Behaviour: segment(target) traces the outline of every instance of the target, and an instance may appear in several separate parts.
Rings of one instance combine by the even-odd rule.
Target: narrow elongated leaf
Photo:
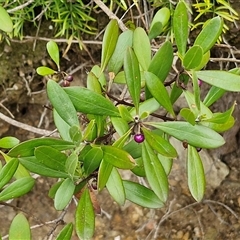
[[[166,174],[166,175],[170,175],[169,174],[171,171],[173,163],[173,159],[162,155],[160,154],[158,154],[158,158],[160,161],[163,167]]]
[[[131,95],[133,102],[137,112],[138,112],[139,106],[140,95],[141,87],[141,77],[138,60],[132,48],[128,48],[124,59],[124,68],[126,81],[130,95]]]
[[[37,147],[34,152],[35,157],[37,158],[39,162],[41,162],[46,166],[55,170],[64,172],[65,170],[66,172],[65,163],[66,165],[67,156],[59,151],[49,146],[39,146],[41,147]]]
[[[110,194],[116,202],[120,205],[124,205],[125,201],[125,193],[121,176],[120,175],[116,168],[113,168],[106,184],[106,186]]]
[[[108,71],[110,72],[114,72],[115,76],[118,73],[123,65],[124,57],[126,53],[126,51],[128,47],[132,47],[133,35],[133,31],[131,30],[127,30],[120,34],[117,42],[116,47],[113,54],[110,59],[108,65]]]
[[[73,225],[72,223],[68,223],[59,233],[56,238],[56,240],[71,240],[73,229]]]
[[[167,91],[164,85],[163,84],[156,75],[150,72],[144,72],[144,74],[147,86],[153,97],[170,113],[174,116],[175,116],[175,114]]]
[[[188,122],[192,125],[195,125],[196,124],[195,119],[196,119],[193,113],[190,109],[186,108],[182,108],[180,112],[180,115]]]
[[[203,167],[202,162],[198,153],[195,147],[188,145],[188,154],[187,167],[188,179],[188,183],[189,189],[192,195],[196,201],[201,201],[204,195],[205,189],[205,178],[204,171]]]
[[[147,208],[161,208],[165,205],[164,204],[157,196],[153,191],[149,189],[144,186],[137,183],[125,180],[123,182],[124,190],[125,188],[126,197],[129,201],[134,202],[134,203]]]
[[[168,41],[166,41],[159,49],[154,56],[151,61],[149,66],[148,71],[153,73],[162,81],[160,82],[164,82],[169,73],[170,70],[172,65],[173,59],[173,51],[172,44]]]
[[[134,30],[133,37],[133,48],[139,63],[141,66],[143,70],[147,70],[149,66],[151,59],[151,47],[150,43],[149,38],[146,33],[146,32],[143,28],[139,27],[138,27]]]
[[[226,90],[219,88],[215,86],[212,86],[205,97],[203,101],[204,104],[208,107],[210,106],[219,99],[223,96],[226,91]]]
[[[0,7],[0,30],[4,31],[5,32],[12,32],[13,28],[13,24],[11,19],[9,15],[5,9],[1,6]]]
[[[108,100],[101,95],[82,87],[69,87],[64,89],[65,91],[68,95],[71,100],[77,111],[88,114],[92,114],[106,116],[112,116],[119,117],[119,113],[117,108],[113,105],[111,101]]]
[[[105,186],[108,180],[110,175],[113,168],[113,165],[112,164],[108,162],[103,159],[101,162],[98,173],[98,182],[97,180],[98,186],[98,191],[100,192]]]
[[[74,176],[74,174],[78,164],[78,155],[74,152],[72,152],[70,156],[69,155],[66,161],[65,166],[66,171],[69,175]]]
[[[25,216],[21,213],[18,213],[14,218],[10,226],[9,233],[9,240],[31,240],[31,232],[29,223]]]
[[[20,141],[16,138],[14,137],[4,137],[0,139],[0,148],[6,148],[4,149],[12,148],[18,144],[19,144]]]
[[[66,178],[59,187],[55,195],[54,202],[54,206],[56,209],[57,210],[62,210],[65,208],[72,198],[75,189],[75,185],[73,182],[70,178]]]
[[[132,132],[130,128],[129,131],[128,131],[122,136],[115,141],[112,145],[113,146],[118,148],[121,149],[123,148],[126,142],[129,138],[129,137]]]
[[[93,72],[89,72],[87,76],[87,88],[92,91],[97,93],[100,94],[102,93],[101,85],[96,76]]]
[[[240,76],[229,72],[218,70],[203,70],[205,71],[200,71],[196,72],[198,78],[205,82],[209,83],[209,84],[223,89],[227,91],[238,92],[240,91]]]
[[[51,103],[62,119],[71,126],[75,125],[79,125],[79,122],[76,111],[68,95],[62,88],[59,84],[52,80],[48,80],[47,85],[47,89],[48,97]]]
[[[0,189],[8,183],[11,179],[15,173],[18,167],[19,163],[18,159],[14,158],[15,159],[12,159],[1,169],[0,174]]]
[[[186,141],[191,145],[197,147],[210,149],[212,148],[216,148],[222,146],[225,142],[222,136],[216,132],[211,129],[208,128],[200,125],[194,125],[194,126],[187,122],[184,122],[179,121],[175,122],[156,122],[146,123],[157,128],[172,136],[181,141]]]
[[[76,228],[76,232],[79,238],[83,240],[86,240],[91,239],[92,235],[93,237],[95,226],[95,218],[94,211],[89,192],[88,188],[85,188],[78,203],[78,205],[76,211],[75,220]]]
[[[147,130],[146,128],[142,128],[142,130],[146,139],[151,147],[159,153],[165,156],[170,157],[177,157],[177,153],[175,149],[169,142],[159,135],[154,133],[154,132]]]
[[[6,201],[10,199],[16,198],[25,194],[31,190],[34,185],[35,182],[33,178],[31,177],[25,177],[15,181],[2,190],[2,191],[0,194],[0,201]]]
[[[173,28],[175,39],[177,46],[179,54],[183,57],[185,55],[187,42],[188,36],[188,16],[187,9],[184,3],[185,2],[179,2],[174,12],[173,21]]]
[[[196,45],[194,46],[193,46],[188,50],[184,56],[183,61],[183,66],[188,70],[195,69],[200,66],[201,63],[203,58],[203,50],[201,46]]]
[[[79,146],[82,140],[82,133],[80,128],[79,125],[75,125],[77,126],[72,126],[69,130],[69,134],[71,138],[71,139],[77,147],[78,146]]]
[[[112,123],[114,128],[115,128],[116,132],[118,133],[120,137],[124,135],[129,129],[129,125],[128,125],[127,121],[122,118],[120,118],[112,117],[111,120]]]
[[[40,68],[39,66],[36,70],[37,73],[42,76],[53,75],[51,74],[58,73],[56,71],[48,67],[42,66]]]
[[[59,70],[60,66],[59,62],[60,60],[59,53],[59,49],[57,44],[55,43],[57,42],[55,42],[51,40],[51,41],[48,42],[46,46],[47,48],[48,53],[53,61],[55,62]]]
[[[103,159],[108,162],[114,166],[118,168],[125,169],[131,169],[133,168],[135,164],[134,160],[131,156],[130,154],[129,154],[125,151],[115,147],[106,145],[101,147],[103,151]]]
[[[166,174],[158,158],[151,147],[147,141],[144,141],[142,145],[142,157],[145,170],[147,179],[149,183],[149,184],[154,192],[162,202],[166,202],[168,195],[168,182]]]
[[[131,141],[126,145],[122,148],[126,151],[135,159],[138,158],[140,158],[142,154],[141,145],[137,143],[133,140]]]
[[[107,26],[107,27],[104,34],[103,41],[101,59],[101,70],[103,71],[107,65],[115,49],[117,42],[119,34],[119,30],[118,23],[116,19],[112,19]]]
[[[218,15],[217,17],[210,19],[199,34],[196,39],[194,43],[194,46],[197,45],[201,46],[203,50],[204,54],[205,53],[212,48],[212,47],[216,42],[222,32],[223,25],[223,21]]]
[[[196,75],[196,73],[193,69],[191,72],[192,72],[192,80],[193,84],[194,96],[195,104],[197,108],[197,110],[201,112],[201,108],[200,93],[200,88],[198,83],[198,79]]]
[[[35,148],[41,146],[50,146],[60,151],[71,149],[75,147],[75,145],[71,142],[65,141],[60,139],[48,138],[35,138],[35,139],[24,141],[26,142],[21,143],[15,147],[10,150],[8,154],[11,157],[22,157],[33,156]]]
[[[120,104],[116,107],[118,107],[121,117],[122,118],[126,121],[129,122],[133,121],[133,117],[131,115],[129,111],[125,105]]]

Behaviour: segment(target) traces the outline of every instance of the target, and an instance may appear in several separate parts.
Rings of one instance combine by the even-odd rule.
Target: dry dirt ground
[[[212,240],[240,240],[240,170],[239,166],[240,158],[240,151],[239,147],[240,141],[239,131],[240,125],[239,119],[240,113],[239,105],[234,113],[237,119],[235,127],[224,135],[227,145],[215,152],[203,152],[208,186],[205,198],[202,203],[197,203],[193,200],[188,191],[185,170],[184,149],[181,150],[181,155],[175,162],[169,181],[171,188],[169,200],[163,209],[151,210],[129,203],[121,207],[114,203],[105,190],[96,196],[102,208],[102,214],[96,217],[96,231],[93,239],[112,239],[116,240],[171,239],[195,240],[199,239]],[[0,111],[9,117],[9,110],[14,116],[16,120],[37,127],[50,130],[54,129],[51,113],[42,106],[47,103],[44,80],[35,74],[35,69],[43,63],[51,64],[45,51],[45,42],[38,41],[33,52],[33,42],[19,43],[13,42],[11,46],[0,44]],[[56,212],[53,207],[53,201],[48,196],[48,191],[55,180],[39,177],[33,190],[25,196],[10,203],[11,206],[2,206],[0,212],[0,233],[5,236],[11,221],[18,211],[24,211],[32,226],[33,239],[54,239],[58,230],[62,228],[62,221],[57,221],[63,212]],[[79,70],[74,73],[74,85],[85,84],[85,72],[90,69],[92,64],[88,54],[78,51],[78,46],[73,46],[66,58],[62,59],[62,66],[63,70],[70,72],[77,68]],[[21,140],[32,139],[35,135],[20,128],[15,127],[8,123],[0,120],[0,137],[9,135],[16,136]],[[240,103],[240,94],[228,94],[213,107],[220,110],[226,110],[235,100]],[[64,218],[66,222],[72,221],[75,206],[72,202]],[[89,47],[90,55],[99,62],[99,52]],[[223,55],[227,53],[216,51],[216,55]]]

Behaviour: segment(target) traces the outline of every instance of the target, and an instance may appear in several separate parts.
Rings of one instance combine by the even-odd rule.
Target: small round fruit
[[[142,143],[145,139],[144,135],[140,133],[141,134],[135,134],[134,137],[135,142],[140,143]]]
[[[73,76],[72,75],[68,75],[66,78],[66,81],[71,82],[73,81]]]
[[[65,87],[69,87],[70,86],[70,82],[65,80],[63,82],[63,86]]]

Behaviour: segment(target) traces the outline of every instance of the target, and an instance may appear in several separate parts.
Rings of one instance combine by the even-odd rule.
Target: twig
[[[240,60],[235,58],[210,58],[210,61],[215,62],[229,62],[240,63]]]
[[[13,13],[14,12],[22,9],[30,4],[34,2],[34,0],[31,0],[27,1],[27,2],[12,9],[7,10],[8,13]]]

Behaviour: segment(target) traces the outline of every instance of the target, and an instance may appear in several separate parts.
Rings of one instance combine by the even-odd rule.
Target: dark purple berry
[[[70,86],[70,82],[65,80],[63,82],[63,86],[65,87],[69,87]]]
[[[65,80],[69,82],[72,82],[73,80],[73,76],[72,75],[68,75]]]
[[[145,139],[144,135],[140,133],[141,134],[135,134],[134,137],[135,142],[140,143],[142,143]]]

